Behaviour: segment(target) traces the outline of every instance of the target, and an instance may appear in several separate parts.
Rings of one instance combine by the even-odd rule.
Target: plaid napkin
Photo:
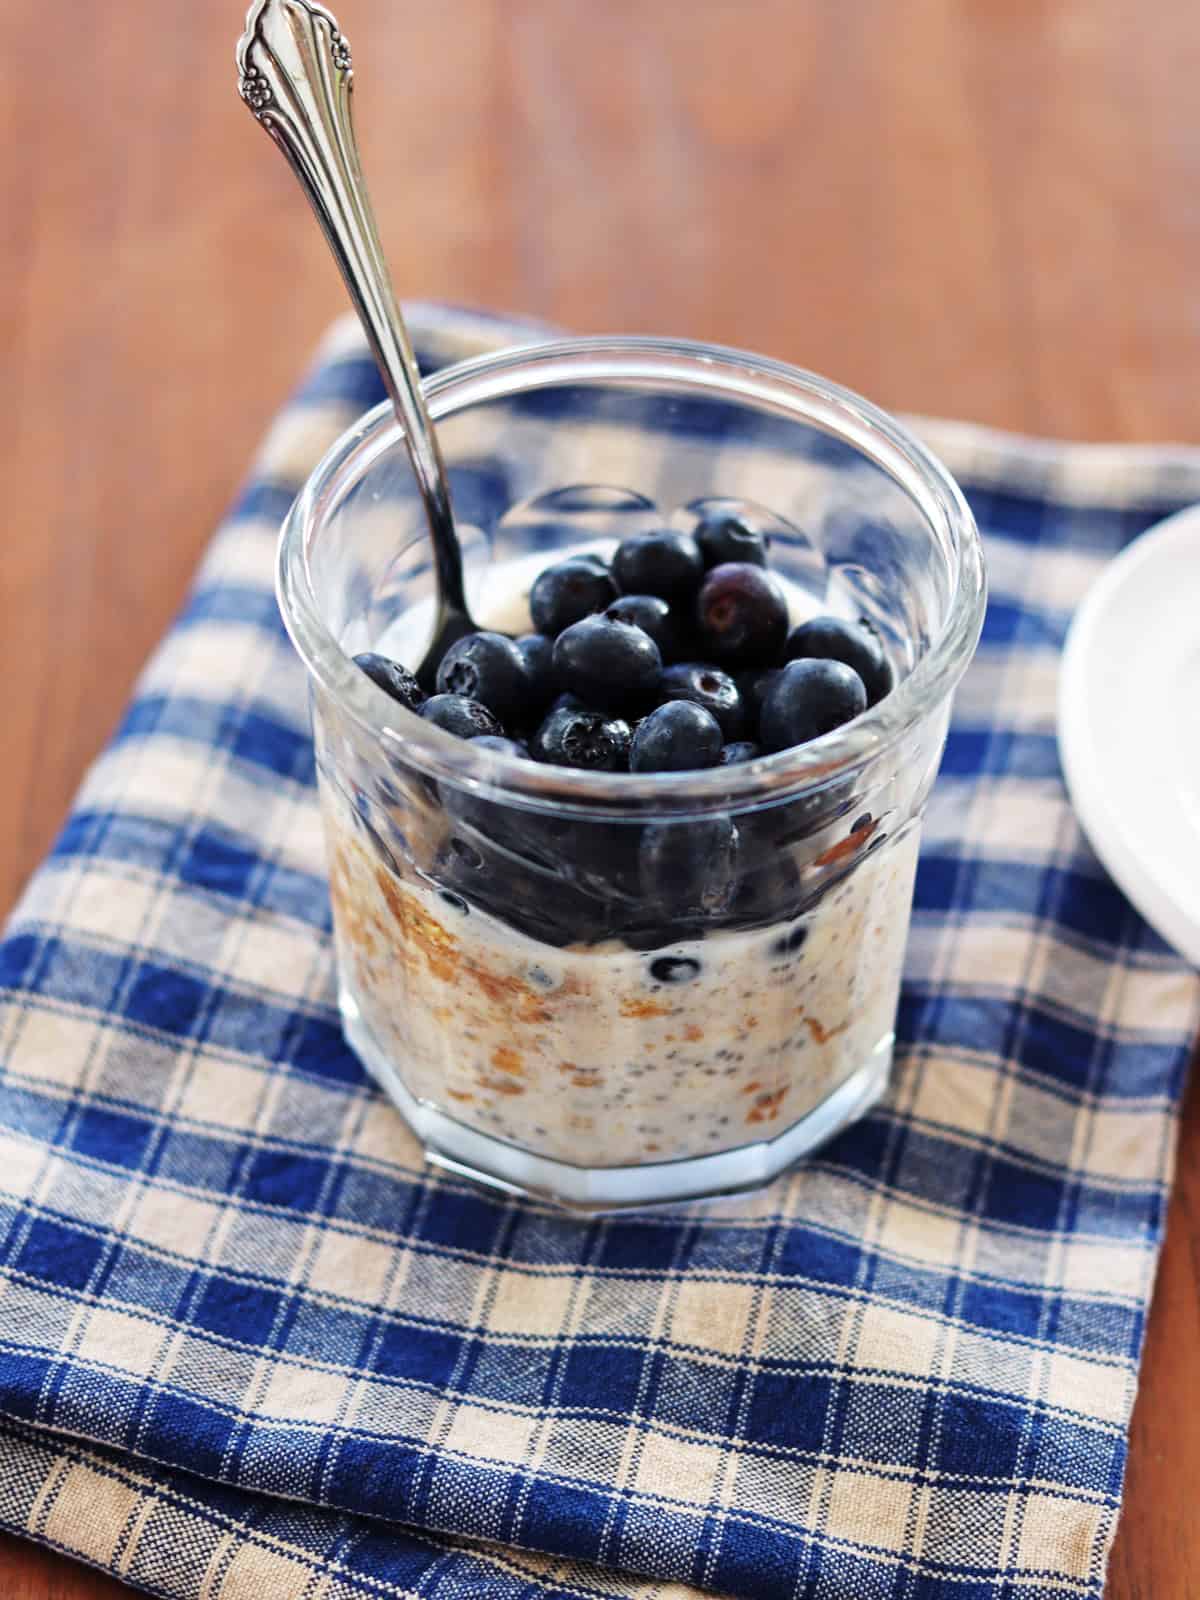
[[[794,1175],[752,1198],[610,1221],[579,1222],[427,1173],[399,1118],[367,1082],[339,1036],[303,674],[280,627],[270,585],[276,528],[300,480],[335,434],[382,393],[369,360],[344,326],[277,425],[178,622],[152,660],[116,738],[88,776],[66,830],[14,913],[0,958],[0,1524],[180,1600],[492,1595],[525,1600],[722,1595],[1016,1600],[1099,1594],[1119,1503],[1130,1405],[1169,1182],[1175,1115],[1197,1013],[1197,982],[1129,909],[1079,837],[1059,777],[1052,721],[1058,656],[1070,611],[1108,558],[1147,524],[1200,494],[1200,454],[1038,445],[948,424],[923,427],[968,490],[988,541],[993,596],[979,657],[965,681],[925,834],[891,1098]],[[412,312],[426,365],[533,334],[533,329],[425,307]]]

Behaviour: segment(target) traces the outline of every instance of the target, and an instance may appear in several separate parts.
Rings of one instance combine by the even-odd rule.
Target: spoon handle
[[[444,464],[420,386],[419,371],[388,272],[361,169],[351,110],[352,64],[350,46],[333,16],[314,0],[254,0],[237,51],[240,93],[247,105],[286,156],[307,195],[331,247],[375,355],[405,433],[406,443],[432,533],[442,611],[466,611],[462,572]]]

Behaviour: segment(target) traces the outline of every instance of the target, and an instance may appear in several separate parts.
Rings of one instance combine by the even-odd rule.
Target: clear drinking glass
[[[471,607],[482,623],[525,632],[524,598],[537,571],[569,548],[600,546],[650,526],[690,526],[698,505],[718,497],[748,504],[771,532],[771,566],[791,588],[795,610],[863,618],[879,632],[899,679],[893,692],[852,724],[810,744],[741,765],[679,774],[609,774],[532,764],[454,738],[398,706],[352,663],[368,648],[416,662],[427,639],[434,581],[429,544],[398,426],[386,405],[370,413],[332,448],[301,493],[282,531],[278,585],[285,622],[309,670],[320,794],[327,841],[346,1037],[438,1164],[579,1210],[604,1210],[729,1192],[763,1183],[868,1109],[887,1084],[922,812],[942,752],[952,692],[977,643],[986,595],[980,548],[971,514],[950,476],[912,437],[872,406],[817,377],[735,351],[651,339],[579,339],[494,354],[441,373],[427,384],[462,528]]]

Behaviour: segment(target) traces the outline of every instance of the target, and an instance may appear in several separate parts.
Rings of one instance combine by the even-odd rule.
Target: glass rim
[[[306,480],[282,524],[277,555],[277,596],[285,626],[312,679],[391,755],[436,779],[497,792],[528,808],[598,814],[703,813],[750,806],[823,786],[861,767],[901,740],[953,691],[977,644],[986,602],[984,563],[975,520],[955,480],[932,453],[886,413],[853,392],[799,368],[727,347],[663,338],[588,336],[511,346],[446,367],[422,382],[434,423],[476,405],[563,383],[625,382],[650,387],[673,381],[801,419],[857,448],[905,492],[957,556],[957,572],[945,617],[927,652],[880,702],[843,727],[803,745],[733,766],[678,773],[603,773],[518,759],[455,737],[398,704],[360,670],[325,623],[314,593],[308,559],[309,536],[344,495],[385,453],[403,446],[400,424],[386,399],[341,433]]]

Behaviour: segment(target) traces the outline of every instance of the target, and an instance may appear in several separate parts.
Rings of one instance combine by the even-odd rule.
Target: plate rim
[[[1060,665],[1057,701],[1057,740],[1065,785],[1077,818],[1092,849],[1129,901],[1158,934],[1193,966],[1200,967],[1200,925],[1181,908],[1159,876],[1147,867],[1097,785],[1090,782],[1092,742],[1082,713],[1087,688],[1086,659],[1113,598],[1143,566],[1158,560],[1190,529],[1193,537],[1200,536],[1200,507],[1199,503],[1179,510],[1149,527],[1120,552],[1091,585],[1069,623]]]

